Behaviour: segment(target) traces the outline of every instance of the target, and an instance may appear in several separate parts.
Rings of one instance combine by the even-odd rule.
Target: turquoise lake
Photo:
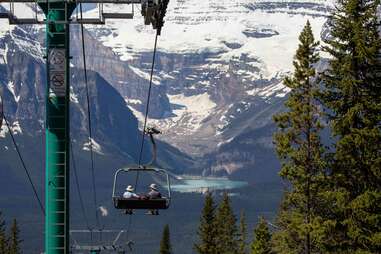
[[[216,178],[214,179],[184,179],[180,182],[182,183],[174,184],[170,187],[174,191],[186,193],[184,192],[205,192],[209,190],[227,190],[236,189],[244,187],[248,185],[248,183],[244,181],[238,181],[230,180],[225,178],[221,178],[221,179]]]

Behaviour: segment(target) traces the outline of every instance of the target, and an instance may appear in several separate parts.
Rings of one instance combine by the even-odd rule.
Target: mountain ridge
[[[261,125],[271,127],[271,118],[265,120],[259,116],[267,107],[269,112],[281,111],[283,107],[281,102],[288,92],[282,83],[283,78],[292,71],[292,57],[296,47],[299,30],[307,19],[311,21],[316,37],[324,32],[324,24],[334,1],[250,1],[246,0],[228,1],[219,1],[211,0],[200,2],[179,0],[170,2],[163,33],[160,38],[154,75],[149,124],[158,127],[164,133],[158,138],[173,145],[183,153],[190,156],[186,160],[191,172],[199,174],[238,175],[241,169],[251,167],[253,171],[258,170],[254,161],[244,167],[224,170],[217,154],[228,146],[252,125],[258,129]],[[151,65],[154,33],[150,27],[144,27],[142,18],[138,16],[130,22],[109,21],[102,27],[87,25],[85,32],[87,62],[89,70],[100,73],[122,96],[129,108],[137,118],[141,130],[146,102],[149,73]],[[82,67],[79,26],[72,26],[71,31],[72,55],[71,64],[73,69]],[[270,152],[272,161],[277,160],[272,149],[271,134],[269,133],[262,137],[253,136],[252,139],[262,139],[263,153],[259,147],[256,157],[266,157]],[[130,5],[116,8],[110,5],[105,5],[105,11],[130,11]],[[88,7],[84,14],[87,18],[96,15],[96,9]],[[42,29],[32,29],[38,36],[37,41],[42,44]],[[264,171],[276,172],[276,163]],[[211,158],[218,160],[210,165]],[[260,124],[256,118],[265,121]]]

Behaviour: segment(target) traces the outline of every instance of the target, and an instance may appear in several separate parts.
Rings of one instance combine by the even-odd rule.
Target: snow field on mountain
[[[140,69],[137,68],[132,66],[129,66],[130,69],[138,76],[149,81],[150,79],[150,73],[145,72],[140,70]],[[160,85],[160,78],[154,75],[153,74],[152,83],[155,85]]]
[[[212,111],[217,105],[212,101],[207,93],[197,95],[189,96],[184,96],[183,94],[173,95],[168,96],[172,105],[178,105],[178,109],[173,110],[173,112],[176,116],[170,119],[174,123],[175,123],[186,117],[192,116],[192,118],[188,125],[189,131],[196,131],[200,127],[202,122]]]
[[[266,22],[266,25],[279,33],[280,34],[272,37],[256,39],[248,39],[242,48],[238,50],[233,50],[228,54],[241,54],[246,53],[253,57],[255,57],[265,64],[266,68],[263,72],[268,79],[274,76],[278,73],[287,72],[293,70],[292,59],[298,46],[297,39],[308,18],[310,21],[316,38],[319,38],[321,29],[326,19],[324,18],[310,18],[299,15],[291,16],[287,14],[283,14],[279,13],[275,14],[270,14],[262,12],[255,12],[251,15],[255,17],[252,21],[253,23]]]
[[[292,57],[297,46],[297,38],[307,19],[310,20],[316,37],[319,38],[319,34],[326,18],[275,12],[271,13],[260,9],[252,11],[247,8],[247,4],[263,3],[266,1],[233,1],[229,0],[219,1],[214,0],[204,1],[193,0],[185,1],[176,1],[172,0],[169,5],[165,25],[159,40],[158,47],[160,51],[174,53],[226,52],[220,59],[228,61],[231,57],[246,53],[258,58],[265,63],[267,67],[264,71],[267,77],[277,72],[290,71],[292,67]],[[111,47],[124,60],[132,59],[140,52],[152,51],[153,46],[154,32],[150,26],[145,26],[142,18],[135,7],[135,20],[115,20],[107,22],[106,27],[111,32],[105,33],[97,32],[101,41],[107,46]],[[280,34],[265,38],[251,38],[242,33],[248,29],[259,31],[265,29],[274,31]],[[117,6],[105,5],[105,10],[123,12],[131,11],[131,6]],[[242,47],[235,49],[230,49],[226,43],[239,43]],[[330,4],[326,1],[303,1],[305,3]],[[97,15],[97,9],[89,11],[86,15],[92,16]],[[271,3],[281,2],[303,2],[298,1],[271,1]],[[312,14],[309,10],[305,9],[306,14]],[[93,31],[101,28],[93,26]]]
[[[321,0],[307,1],[296,0],[292,1],[236,0],[212,0],[206,1],[190,0],[186,1],[172,0],[169,5],[164,28],[158,44],[159,50],[166,52],[181,53],[224,52],[218,60],[229,61],[232,57],[247,54],[256,58],[263,63],[263,75],[270,78],[279,72],[292,71],[292,57],[297,46],[297,36],[308,18],[311,22],[315,35],[318,39],[325,17],[313,17],[305,15],[297,15],[279,12],[268,12],[262,9],[250,10],[246,6],[250,4],[277,3],[312,3],[330,6],[334,0],[326,1]],[[152,28],[144,25],[143,17],[140,15],[139,6],[135,5],[135,16],[133,20],[117,20],[107,21],[106,26],[86,26],[95,32],[104,45],[110,47],[119,55],[122,60],[128,60],[133,58],[141,52],[151,51],[153,46],[154,32]],[[29,4],[15,4],[15,16],[25,18],[34,16],[33,5]],[[251,38],[243,33],[249,29],[255,31],[273,31],[279,34],[266,38]],[[104,4],[104,12],[132,12],[131,5],[116,5]],[[9,26],[6,20],[0,20],[1,24],[0,35],[12,30],[15,26]],[[96,17],[98,13],[98,8],[85,12],[85,17]],[[225,43],[235,43],[241,45],[238,49],[230,49]],[[29,50],[38,57],[42,54],[36,47]],[[133,69],[138,76],[147,76],[141,70]],[[306,14],[311,14],[311,10],[305,9]],[[5,8],[9,9],[9,5],[1,4]],[[25,46],[21,40],[19,40],[20,45]],[[154,80],[156,84],[160,81]]]
[[[150,119],[150,123],[154,126],[156,126],[165,131],[174,127],[179,127],[175,134],[190,135],[198,130],[202,126],[202,122],[212,113],[214,109],[217,105],[212,101],[210,97],[207,93],[200,94],[191,96],[186,96],[183,94],[172,95],[168,95],[171,104],[174,109],[171,115],[163,119]],[[144,120],[144,115],[130,106],[129,107],[132,111],[141,124]],[[130,99],[126,99],[126,103],[132,103]],[[139,101],[132,101],[138,103],[142,103]]]
[[[256,89],[246,92],[250,95],[257,95],[263,98],[269,98],[269,97],[274,95],[277,97],[283,97],[287,95],[290,90],[290,88],[286,87],[281,82],[276,84],[268,86],[263,89]]]

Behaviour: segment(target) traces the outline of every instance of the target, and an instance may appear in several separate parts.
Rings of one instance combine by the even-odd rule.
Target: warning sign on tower
[[[54,48],[50,50],[49,57],[49,71],[50,91],[59,97],[64,97],[66,93],[65,74],[65,49],[60,49]]]

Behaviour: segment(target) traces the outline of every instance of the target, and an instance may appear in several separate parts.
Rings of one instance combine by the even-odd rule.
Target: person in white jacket
[[[128,185],[125,192],[123,194],[123,198],[129,199],[130,198],[135,198],[139,199],[141,197],[135,193],[134,192],[134,188],[130,185]],[[133,214],[133,210],[131,209],[126,209],[125,214],[131,214],[129,215]]]
[[[132,185],[128,185],[125,192],[123,194],[123,198],[139,198],[139,194],[138,196],[135,192],[134,194],[134,187],[133,189]]]

